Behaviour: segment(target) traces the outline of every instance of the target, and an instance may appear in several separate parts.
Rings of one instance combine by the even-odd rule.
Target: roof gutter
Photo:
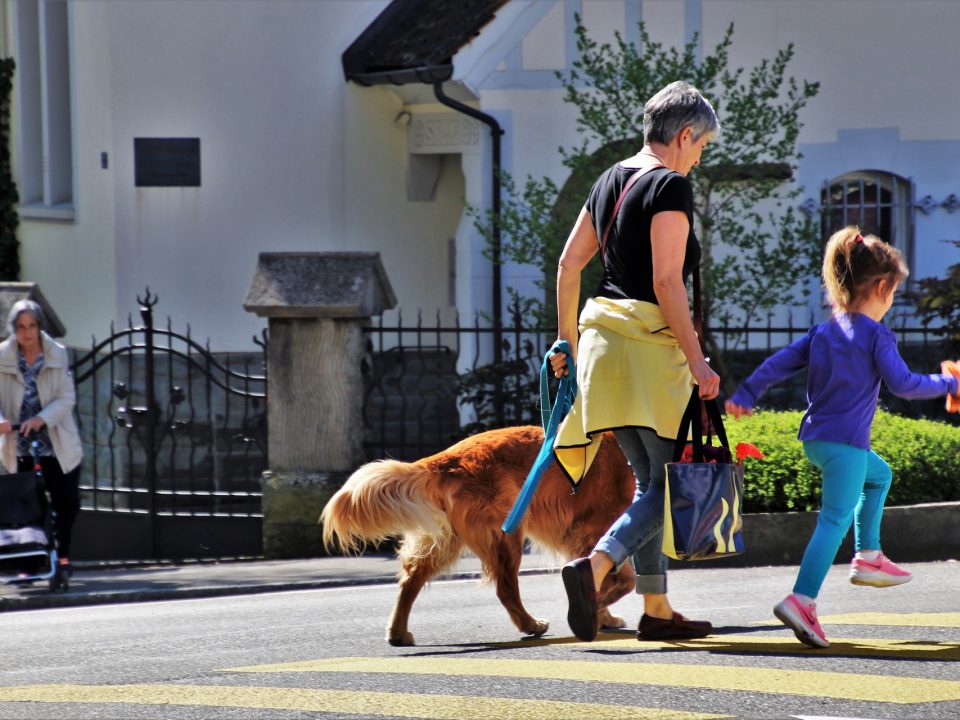
[[[347,74],[347,81],[351,80],[363,86],[370,86],[380,84],[388,84],[401,85],[415,83],[431,85],[448,80],[453,76],[453,65],[447,64],[409,68],[387,69],[375,71],[356,72]]]

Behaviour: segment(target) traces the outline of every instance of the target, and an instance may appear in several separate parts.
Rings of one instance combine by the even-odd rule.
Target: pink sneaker
[[[850,582],[856,585],[879,587],[888,587],[908,583],[913,577],[911,573],[899,567],[885,556],[881,552],[875,560],[871,561],[855,557],[851,563],[850,576]]]
[[[817,618],[816,611],[816,604],[812,603],[806,606],[796,598],[795,594],[790,594],[773,608],[774,615],[793,631],[798,640],[811,647],[818,648],[825,648],[829,646],[829,642],[826,638]]]

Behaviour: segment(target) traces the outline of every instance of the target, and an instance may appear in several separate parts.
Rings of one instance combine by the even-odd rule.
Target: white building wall
[[[37,282],[68,330],[67,340],[86,347],[93,332],[103,337],[110,321],[115,317],[116,279],[114,268],[115,247],[113,170],[100,168],[100,152],[109,152],[108,164],[112,163],[112,121],[110,84],[104,80],[110,76],[109,8],[102,3],[89,2],[78,13],[75,5],[68,6],[70,34],[74,41],[71,50],[71,94],[74,128],[74,201],[75,217],[73,221],[22,219],[17,233],[20,244],[21,280]],[[4,37],[12,51],[14,46],[12,28],[8,25]],[[16,138],[16,96],[14,92],[13,133]],[[13,6],[6,4],[6,18],[14,18]],[[13,157],[15,171],[19,160],[15,151]]]
[[[157,314],[170,317],[176,329],[190,323],[194,337],[210,337],[215,350],[248,350],[264,322],[241,307],[259,252],[273,250],[379,250],[398,298],[411,314],[421,307],[430,312],[449,308],[448,251],[463,209],[464,180],[456,157],[444,162],[433,200],[407,202],[405,129],[394,121],[403,104],[383,88],[361,88],[344,80],[340,54],[382,10],[387,0],[331,0],[323,2],[90,2],[71,4],[76,153],[75,220],[66,222],[23,218],[20,230],[24,279],[38,281],[68,328],[67,343],[85,347],[92,333],[104,337],[111,321],[123,323],[147,285],[160,299]],[[201,186],[193,188],[137,188],[134,184],[134,138],[197,137],[201,147]],[[102,152],[108,153],[108,169],[99,167]]]
[[[21,227],[23,278],[38,281],[69,329],[68,343],[81,345],[132,310],[146,284],[160,296],[159,315],[170,315],[177,328],[190,321],[195,336],[209,336],[218,350],[249,349],[264,323],[241,308],[258,252],[269,250],[379,250],[404,314],[449,312],[448,240],[456,237],[457,305],[465,317],[490,309],[491,269],[471,220],[461,215],[465,203],[489,208],[491,179],[489,130],[481,126],[479,144],[450,150],[438,164],[435,193],[408,201],[411,167],[405,113],[451,113],[431,99],[429,89],[366,88],[344,81],[340,54],[388,4],[388,0],[261,1],[88,0],[70,5],[75,136],[75,220],[24,220]],[[929,195],[939,204],[951,193],[960,194],[956,172],[960,149],[952,33],[960,24],[960,4],[949,0],[852,0],[834,4],[809,0],[514,0],[453,60],[460,88],[504,126],[503,167],[521,182],[528,174],[564,183],[567,174],[556,148],[577,144],[574,109],[564,102],[555,70],[569,70],[575,58],[574,13],[580,13],[595,39],[611,42],[615,31],[636,42],[636,21],[643,19],[654,40],[676,47],[700,31],[704,50],[713,48],[730,22],[735,24],[732,64],[750,67],[793,41],[798,51],[788,73],[821,83],[821,92],[802,113],[800,184],[818,201],[820,182],[851,170],[878,169],[915,179],[918,199]],[[135,137],[200,137],[202,186],[195,188],[134,188],[133,141]],[[939,207],[928,215],[918,212],[915,278],[936,273],[960,255],[940,240],[960,237],[960,215]],[[531,268],[503,267],[503,287],[534,288]],[[99,167],[102,152],[107,152],[109,168]]]
[[[960,175],[955,171],[960,158],[960,126],[954,121],[960,112],[960,96],[951,89],[956,87],[954,29],[960,26],[960,3],[944,0],[905,2],[898,0],[852,0],[824,5],[811,0],[771,0],[760,4],[746,0],[706,0],[702,3],[704,49],[715,46],[729,22],[735,26],[731,64],[750,67],[792,42],[797,52],[787,71],[795,77],[820,82],[820,91],[800,115],[804,125],[799,138],[802,159],[796,180],[805,187],[804,196],[819,202],[821,182],[855,170],[881,170],[915,181],[916,201],[929,195],[939,205],[952,193],[960,195]],[[941,241],[960,238],[960,214],[949,212],[941,206],[928,213],[916,212],[915,248],[911,271],[913,279],[941,274],[947,265],[960,261],[960,251]]]
[[[380,10],[384,3],[356,2],[139,2],[110,2],[114,169],[116,191],[117,303],[122,307],[148,284],[161,297],[158,312],[170,315],[177,328],[190,321],[195,336],[210,336],[218,349],[246,349],[265,323],[241,308],[260,251],[370,249],[362,229],[347,227],[347,217],[344,82],[338,55]],[[133,139],[139,137],[200,137],[202,186],[195,188],[134,188]]]
[[[960,96],[950,90],[955,86],[954,29],[960,26],[960,4],[949,0],[849,0],[836,4],[815,0],[559,0],[553,4],[541,3],[542,17],[514,52],[482,79],[472,78],[481,91],[482,109],[511,112],[512,152],[503,163],[516,179],[547,176],[562,185],[568,175],[555,148],[579,144],[573,108],[565,103],[554,70],[569,71],[575,59],[574,14],[579,12],[593,40],[613,43],[615,30],[629,41],[637,41],[636,21],[643,20],[653,41],[678,48],[699,32],[701,55],[712,51],[732,22],[735,28],[730,66],[751,68],[793,42],[796,51],[787,75],[820,83],[820,92],[801,113],[800,162],[796,183],[806,189],[798,204],[808,197],[819,203],[821,182],[855,170],[882,170],[913,180],[918,202],[929,195],[938,206],[929,213],[917,211],[913,278],[942,274],[945,265],[960,261],[960,251],[941,241],[960,238],[960,212],[951,212],[941,204],[952,194],[960,195],[960,126],[954,120],[960,110]],[[532,278],[534,274],[521,268],[508,270],[519,283]]]
[[[421,104],[414,108],[404,106],[403,101],[387,86],[362,87],[351,83],[344,86],[346,100],[344,146],[350,150],[344,173],[344,220],[350,235],[335,239],[346,249],[370,249],[379,251],[405,322],[415,322],[419,310],[435,324],[438,310],[448,322],[453,306],[449,292],[449,241],[454,238],[464,209],[465,183],[458,148],[439,149],[431,156],[436,172],[430,167],[415,179],[411,178],[411,162],[417,162],[408,149],[408,135],[414,113],[452,113],[439,105]],[[408,201],[412,182],[417,182],[422,194]]]

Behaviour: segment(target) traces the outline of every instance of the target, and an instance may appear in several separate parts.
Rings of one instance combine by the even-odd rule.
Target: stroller
[[[58,550],[56,536],[56,516],[47,493],[37,451],[37,444],[35,440],[31,445],[31,454],[34,460],[33,472],[0,475],[0,582],[18,585],[27,585],[37,581],[47,581],[51,592],[69,590],[69,573],[58,563]]]

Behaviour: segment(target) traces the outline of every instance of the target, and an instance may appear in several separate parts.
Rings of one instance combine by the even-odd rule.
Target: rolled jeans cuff
[[[615,538],[609,535],[605,535],[600,540],[593,550],[602,552],[609,556],[614,564],[611,573],[618,572],[623,564],[630,556],[629,550]]]
[[[655,575],[636,575],[636,592],[639,594],[667,594],[667,578],[665,574],[657,574]]]

